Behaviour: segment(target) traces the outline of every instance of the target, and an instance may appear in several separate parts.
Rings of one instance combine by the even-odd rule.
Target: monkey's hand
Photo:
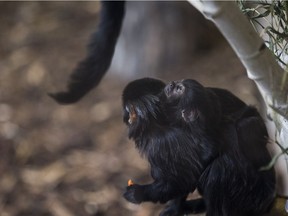
[[[132,203],[137,204],[139,204],[144,201],[144,196],[145,198],[144,191],[144,187],[140,185],[136,184],[129,185],[131,186],[126,187],[126,190],[123,195],[125,199]]]

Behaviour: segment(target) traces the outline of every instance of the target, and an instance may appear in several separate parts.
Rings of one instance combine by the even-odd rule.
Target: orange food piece
[[[134,183],[130,178],[128,181],[128,186],[132,186]]]

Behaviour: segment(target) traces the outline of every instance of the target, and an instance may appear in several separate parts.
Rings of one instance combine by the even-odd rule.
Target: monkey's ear
[[[185,122],[192,122],[196,120],[197,118],[198,120],[199,114],[199,113],[197,109],[189,108],[190,109],[185,109],[181,111],[182,117],[183,118]]]

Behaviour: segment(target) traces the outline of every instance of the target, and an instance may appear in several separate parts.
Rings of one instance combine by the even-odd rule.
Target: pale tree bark
[[[279,195],[288,197],[288,117],[288,108],[287,104],[288,98],[288,77],[286,80],[286,72],[280,67],[271,51],[266,47],[263,40],[258,35],[246,17],[242,14],[237,5],[236,2],[220,1],[203,1],[189,0],[190,3],[203,13],[206,18],[212,20],[230,44],[247,70],[248,77],[253,80],[254,80],[265,102],[269,118],[267,118],[267,127],[269,131],[270,138],[275,141],[270,150],[275,157],[277,156],[275,167],[277,174],[277,192]],[[278,156],[282,151],[287,151],[280,156]]]

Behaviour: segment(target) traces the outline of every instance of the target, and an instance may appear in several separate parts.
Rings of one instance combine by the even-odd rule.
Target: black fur
[[[181,111],[185,111],[180,122],[184,122],[188,125],[185,129],[187,133],[195,131],[195,127],[201,127],[205,130],[217,140],[218,152],[218,156],[206,168],[199,180],[197,188],[203,196],[203,202],[206,206],[207,216],[255,216],[262,215],[269,210],[274,199],[275,191],[275,175],[274,170],[259,171],[260,167],[268,164],[271,159],[266,147],[268,135],[264,123],[256,109],[246,105],[238,100],[232,94],[225,93],[221,90],[213,88],[205,88],[193,80],[183,80],[185,81],[170,83],[165,89],[167,100],[166,109],[171,109],[176,112],[174,116]],[[195,208],[195,201],[189,201],[184,204],[180,204],[186,206],[186,212],[190,207],[191,213]],[[178,86],[184,86],[183,94],[177,97],[173,97],[173,91],[177,90]],[[175,203],[166,209],[179,209],[179,203]],[[220,118],[215,116],[216,113],[220,114]],[[199,199],[196,204],[199,205]],[[210,95],[207,99],[207,94]]]
[[[88,92],[94,87],[98,85],[105,73],[108,69],[111,63],[114,52],[115,47],[121,28],[125,10],[125,1],[101,1],[102,6],[100,14],[100,21],[96,32],[92,35],[88,49],[87,54],[84,60],[80,62],[76,68],[71,75],[67,88],[66,92],[54,93],[48,94],[53,98],[59,103],[64,104],[68,104],[76,102],[79,100]]]
[[[188,80],[173,82],[165,87],[164,94],[160,94],[163,84],[159,85],[159,92],[144,90],[139,86],[139,82],[150,83],[149,79],[139,80],[137,85],[129,84],[125,89],[123,95],[124,121],[128,126],[130,138],[134,139],[137,147],[148,160],[151,166],[151,172],[154,182],[147,185],[136,185],[128,186],[124,196],[129,202],[140,203],[144,201],[165,202],[172,200],[161,215],[180,215],[207,210],[207,216],[256,216],[264,214],[269,208],[274,198],[275,180],[274,170],[264,171],[258,169],[270,161],[270,157],[266,149],[267,133],[264,123],[256,109],[247,105],[228,91],[214,88],[206,88],[194,80]],[[188,193],[193,192],[197,186],[204,199],[185,201]],[[132,113],[136,112],[136,117],[130,124],[127,117]]]
[[[194,191],[197,185],[197,181],[204,169],[206,162],[203,156],[204,152],[204,146],[210,145],[212,149],[204,154],[213,154],[214,144],[210,142],[209,137],[206,139],[205,135],[200,141],[200,135],[186,133],[181,129],[170,125],[167,117],[163,112],[162,104],[157,94],[160,94],[165,85],[162,81],[148,78],[144,78],[128,84],[123,93],[123,99],[124,121],[128,126],[129,130],[129,137],[135,141],[137,147],[142,155],[147,158],[151,166],[151,175],[155,182],[145,185],[139,185],[135,184],[127,188],[124,197],[131,202],[138,203],[145,201],[159,202],[164,203],[172,199],[186,197],[190,191]],[[134,121],[129,123],[129,119],[135,111],[137,117]],[[148,88],[153,85],[157,88]],[[147,85],[147,89],[142,87]]]

